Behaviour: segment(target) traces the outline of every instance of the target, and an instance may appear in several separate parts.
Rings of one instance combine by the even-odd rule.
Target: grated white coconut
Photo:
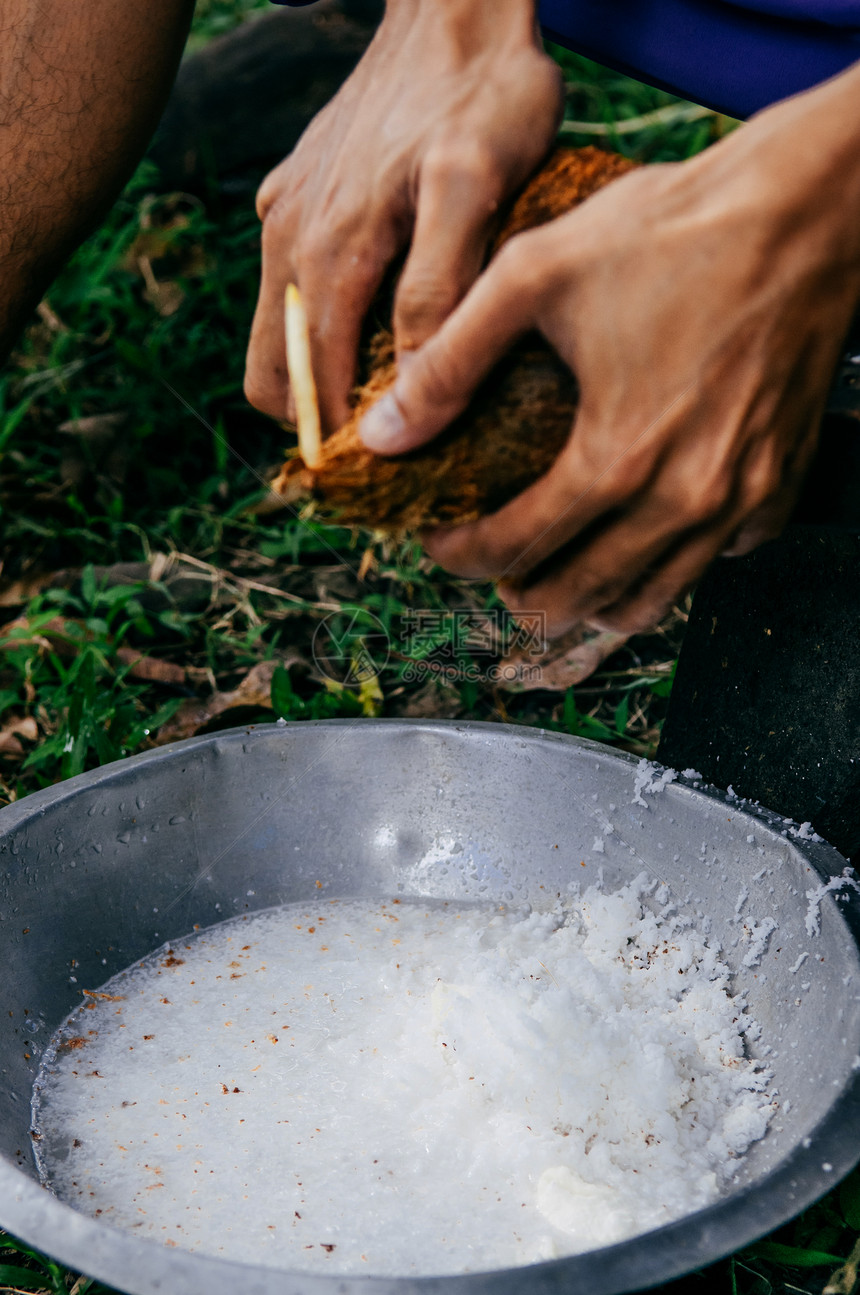
[[[745,1057],[744,1036],[757,1034],[714,946],[679,916],[649,911],[645,878],[609,895],[593,889],[544,913],[414,900],[321,900],[230,921],[167,947],[112,980],[67,1020],[46,1055],[33,1097],[42,1178],[63,1201],[116,1226],[187,1249],[272,1266],[343,1273],[438,1274],[512,1266],[598,1247],[662,1225],[713,1201],[751,1143],[763,1135],[774,1107],[763,1065]]]
[[[860,892],[860,886],[854,875],[854,869],[849,866],[838,876],[831,876],[828,881],[806,891],[807,911],[805,918],[805,930],[810,937],[817,936],[820,932],[820,904],[827,894],[850,888]]]
[[[644,794],[658,794],[679,777],[676,770],[669,768],[663,768],[643,758],[639,762],[634,782],[634,792],[631,803],[637,804],[645,808],[649,808],[648,804],[643,797]]]

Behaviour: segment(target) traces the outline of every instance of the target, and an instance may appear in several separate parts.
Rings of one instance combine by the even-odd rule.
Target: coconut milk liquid
[[[655,912],[644,879],[610,895],[592,889],[543,913],[419,900],[320,900],[235,919],[165,947],[89,994],[58,1031],[44,1059],[33,1097],[42,1180],[63,1200],[83,1212],[172,1247],[274,1267],[342,1273],[442,1274],[512,1266],[602,1246],[661,1225],[713,1201],[751,1142],[762,1136],[775,1106],[767,1072],[745,1056],[744,1036],[757,1028],[728,989],[728,973],[713,945],[670,911]]]

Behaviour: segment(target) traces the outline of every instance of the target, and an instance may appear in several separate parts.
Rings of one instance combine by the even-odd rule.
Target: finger
[[[426,536],[425,547],[430,557],[449,572],[469,579],[516,579],[548,559],[557,549],[571,540],[580,526],[586,526],[612,502],[603,492],[594,492],[591,499],[579,498],[566,465],[557,464],[541,479],[495,513],[460,527],[439,529]]]
[[[393,315],[396,354],[417,349],[438,329],[478,276],[485,255],[490,229],[501,199],[501,182],[491,159],[479,149],[447,148],[429,155],[420,173],[416,217],[411,249],[398,284]]]
[[[438,331],[413,355],[393,386],[363,417],[359,431],[367,447],[381,454],[399,454],[428,442],[465,408],[478,384],[524,332],[534,325],[538,291],[535,277],[529,273],[528,248],[532,235],[522,235],[512,240],[493,261]]]
[[[297,426],[297,409],[294,394],[288,387],[286,403],[286,422],[292,427]]]
[[[728,557],[744,556],[763,543],[778,536],[791,518],[817,444],[817,425],[812,422],[813,434],[805,437],[778,471],[765,464],[762,484],[758,486],[751,471],[747,473],[750,493],[755,503],[741,524],[730,538],[722,555]]]
[[[619,436],[610,450],[607,437],[593,432],[580,412],[567,446],[546,474],[494,514],[459,528],[436,530],[426,537],[427,553],[446,570],[470,578],[504,578],[520,584],[561,547],[588,528],[599,525],[604,517],[614,515],[650,483],[660,464],[649,453],[650,442],[635,425],[626,436]],[[657,423],[645,430],[660,435]],[[664,511],[662,520],[671,515]]]
[[[704,528],[675,540],[635,555],[622,553],[612,536],[605,536],[598,551],[576,555],[542,579],[524,587],[499,586],[499,593],[515,615],[527,611],[541,611],[545,614],[548,638],[557,637],[585,619],[598,628],[627,634],[646,631],[660,622],[670,608],[695,584],[711,561],[718,555],[732,530],[724,520],[719,526]],[[613,560],[623,566],[614,581],[607,570]]]
[[[289,416],[289,392],[283,312],[284,293],[288,282],[296,283],[301,292],[310,331],[312,367],[317,388],[322,425],[327,432],[339,427],[349,416],[349,394],[354,382],[360,333],[364,315],[397,248],[390,225],[375,223],[369,242],[358,248],[353,242],[336,245],[326,230],[298,240],[289,221],[274,207],[263,225],[263,255],[260,293],[251,331],[246,365],[245,392],[250,403],[278,420]]]
[[[329,433],[347,422],[350,411],[350,394],[355,382],[362,325],[366,314],[398,247],[390,232],[377,229],[371,247],[320,248],[316,254],[303,253],[297,257],[297,281],[304,301],[310,337],[312,367],[317,390],[322,426]]]
[[[288,398],[289,387],[287,369],[283,303],[286,284],[294,279],[294,269],[286,256],[277,259],[272,254],[268,259],[264,256],[259,295],[251,329],[246,359],[244,390],[249,403],[262,412],[278,420],[289,419]]]
[[[646,493],[639,502],[620,517],[604,518],[601,530],[589,532],[558,552],[525,581],[515,584],[508,580],[499,586],[500,595],[510,604],[525,610],[545,610],[554,633],[564,632],[556,627],[558,622],[566,628],[581,621],[594,619],[604,608],[624,603],[662,567],[679,545],[679,521],[658,497]]]
[[[736,557],[745,556],[761,544],[778,536],[788,521],[794,508],[795,500],[793,495],[790,500],[783,499],[765,505],[749,517],[730,537],[721,555],[727,557]]]
[[[613,606],[605,607],[592,620],[598,627],[632,634],[645,631],[658,625],[678,602],[696,585],[710,564],[721,552],[730,532],[723,526],[695,539],[686,541],[662,567],[643,582],[639,588]]]

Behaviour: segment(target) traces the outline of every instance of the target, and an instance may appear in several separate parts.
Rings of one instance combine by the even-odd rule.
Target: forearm
[[[142,155],[171,87],[193,9],[193,0],[145,0],[144,4],[130,5],[124,0],[87,0],[86,4],[72,5],[63,0],[4,0],[0,44],[0,357],[5,355],[24,319],[70,251],[94,228]]]

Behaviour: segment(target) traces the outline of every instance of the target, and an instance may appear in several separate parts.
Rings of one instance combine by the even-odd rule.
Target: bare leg
[[[155,127],[173,81],[193,9],[193,0],[91,0],[74,5],[65,0],[3,0],[0,22],[0,360],[4,359],[26,316],[73,248],[95,227],[139,160]]]

